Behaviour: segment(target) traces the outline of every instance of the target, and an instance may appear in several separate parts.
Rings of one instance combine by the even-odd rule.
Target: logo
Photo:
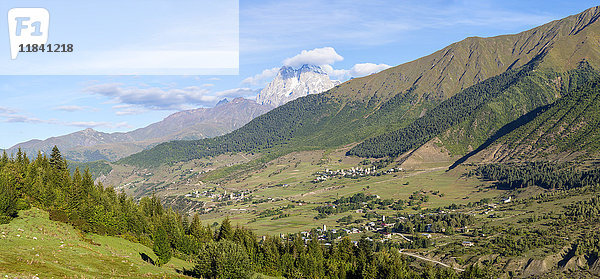
[[[44,8],[14,8],[8,11],[8,23],[11,52],[11,57],[14,61],[22,50],[24,45],[42,45],[46,44],[48,40],[49,20],[49,12]]]

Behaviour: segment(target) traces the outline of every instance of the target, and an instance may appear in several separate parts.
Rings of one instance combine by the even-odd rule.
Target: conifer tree
[[[4,170],[0,170],[0,224],[8,222],[12,217],[16,217],[17,213],[16,207],[17,199],[17,192],[15,188],[15,185],[11,178],[10,174]]]
[[[50,160],[50,165],[57,170],[65,170],[67,166],[66,167],[66,162],[63,158],[57,146],[54,146],[51,153]]]
[[[157,262],[156,262],[158,266],[161,266],[169,261],[171,257],[171,249],[166,232],[162,225],[158,225],[153,235],[153,239],[154,243],[153,248],[154,253],[156,254],[158,258]]]
[[[226,240],[231,240],[233,236],[233,230],[230,223],[229,217],[226,217],[221,224],[221,226],[217,235],[216,239],[217,241]]]

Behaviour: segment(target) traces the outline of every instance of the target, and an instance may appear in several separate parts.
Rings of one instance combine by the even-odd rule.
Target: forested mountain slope
[[[585,159],[600,156],[600,79],[597,78],[555,102],[546,108],[532,120],[499,139],[474,157],[477,161],[490,162],[505,162],[527,160],[546,160],[557,161]]]
[[[600,14],[600,8],[594,7],[576,15],[552,22],[522,33],[488,38],[469,38],[422,58],[364,78],[353,79],[322,94],[300,98],[257,118],[238,130],[224,136],[206,140],[165,143],[121,160],[120,163],[148,166],[232,152],[263,150],[276,147],[291,150],[334,147],[362,141],[368,138],[401,130],[442,102],[462,90],[476,84],[471,90],[471,96],[485,95],[486,87],[495,82],[499,89],[494,95],[516,82],[515,77],[504,76],[501,81],[497,79],[481,84],[477,83],[500,74],[509,69],[508,75],[525,74],[522,67],[537,57],[535,64],[538,70],[559,75],[577,67],[584,58],[593,67],[600,65],[599,47],[596,38],[599,33],[600,25],[597,19]],[[559,94],[555,96],[545,96],[520,110],[523,114],[539,105],[547,104],[558,98]],[[574,44],[582,44],[576,51],[561,49],[557,47],[569,48]],[[470,110],[489,101],[487,96]],[[441,132],[457,123],[451,122],[437,132]],[[385,156],[391,154],[375,154],[375,156]],[[412,144],[423,144],[422,140]],[[360,155],[358,151],[349,154]],[[495,127],[505,124],[498,122]],[[365,152],[362,156],[372,156]]]
[[[545,56],[541,55],[530,63],[518,69],[508,71],[502,74],[470,87],[438,105],[428,113],[405,128],[369,139],[350,150],[347,154],[365,157],[396,157],[422,145],[438,135],[448,150],[455,155],[464,155],[481,145],[503,127],[525,114],[537,108],[551,103],[556,99],[599,75],[586,63],[581,63],[579,68],[562,74],[551,71],[539,69],[539,64]]]

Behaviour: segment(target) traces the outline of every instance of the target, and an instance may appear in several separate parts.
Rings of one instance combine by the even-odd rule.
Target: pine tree
[[[62,156],[57,146],[54,146],[51,153],[49,162],[51,166],[55,169],[60,171],[62,170],[66,170],[67,168],[67,163],[65,159]]]
[[[206,227],[203,226],[199,216],[196,212],[193,217],[192,221],[189,227],[189,234],[193,236],[200,242],[204,242],[211,241],[212,239],[212,234],[210,228]]]
[[[159,225],[153,235],[153,239],[154,243],[153,248],[154,253],[157,255],[158,259],[156,262],[158,266],[161,266],[169,261],[171,257],[171,249],[166,232],[162,225]]]
[[[16,204],[17,206],[17,192],[15,188],[15,183],[11,180],[11,175],[4,170],[0,170],[0,224],[8,222],[11,218],[16,217],[17,213]]]
[[[77,215],[80,205],[83,201],[82,178],[79,171],[79,168],[76,168],[74,172],[70,190],[68,194],[68,207],[67,209],[69,213],[75,217]]]
[[[0,160],[0,167],[2,167],[9,163],[9,158],[6,152],[6,150],[3,150],[3,152],[2,156]]]
[[[226,217],[221,224],[221,226],[217,235],[216,239],[217,241],[226,240],[232,240],[233,234],[233,230],[230,223],[229,217]]]

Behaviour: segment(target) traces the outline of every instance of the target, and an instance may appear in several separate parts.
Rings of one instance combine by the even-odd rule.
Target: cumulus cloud
[[[350,73],[352,77],[357,77],[364,76],[379,72],[386,69],[390,68],[392,66],[385,64],[363,63],[358,63],[360,64],[356,64],[350,69]]]
[[[111,98],[116,102],[125,104],[138,105],[149,109],[164,110],[178,110],[189,109],[199,105],[207,105],[215,102],[218,97],[211,93],[209,89],[196,86],[191,86],[183,88],[170,88],[148,87],[143,88],[133,87],[123,87],[122,84],[112,83],[114,84],[101,84],[88,87],[83,91],[93,94],[101,95]]]
[[[323,65],[322,68],[332,79],[343,80],[370,75],[381,71],[389,68],[392,66],[385,64],[363,63],[358,63],[360,64],[355,64],[352,68],[348,69],[335,69],[330,65]]]
[[[319,65],[331,79],[339,80],[343,81],[352,78],[366,76],[389,68],[392,66],[386,64],[364,63],[359,63],[348,69],[337,69],[333,68],[332,64],[339,61],[342,61],[344,58],[336,52],[334,48],[330,47],[324,47],[310,50],[303,50],[298,54],[283,61],[283,65],[297,68],[305,64]],[[279,68],[272,68],[264,70],[259,74],[246,78],[241,83],[256,86],[263,86],[270,81],[277,75]]]
[[[262,72],[251,77],[245,78],[242,82],[243,84],[258,85],[265,81],[267,81],[273,78],[278,74],[279,68],[275,67],[276,68],[266,69],[262,71]]]
[[[339,61],[342,61],[344,58],[336,52],[334,48],[330,47],[324,47],[322,48],[316,48],[312,50],[302,50],[301,53],[293,57],[285,59],[282,64],[286,66],[298,67],[304,64],[323,65],[329,65]]]

